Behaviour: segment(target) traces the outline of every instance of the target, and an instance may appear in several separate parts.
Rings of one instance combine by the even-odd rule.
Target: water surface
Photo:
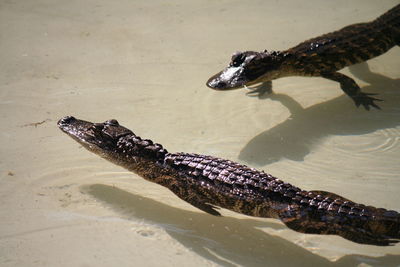
[[[205,86],[206,80],[226,65],[232,53],[238,50],[283,50],[309,38],[358,22],[369,21],[395,5],[398,1],[271,1],[126,1],[57,1],[40,0],[36,1],[0,1],[0,113],[1,119],[0,184],[0,262],[2,266],[252,266],[369,266],[394,266],[400,264],[400,246],[382,247],[359,245],[335,236],[304,235],[290,230],[276,220],[252,218],[224,211],[225,217],[215,218],[193,208],[165,189],[107,162],[83,149],[57,129],[56,121],[67,114],[91,121],[102,121],[114,118],[141,136],[163,144],[170,151],[196,152],[231,159],[266,171],[303,189],[332,191],[358,202],[400,211],[400,146],[399,142],[400,124],[400,52],[397,47],[377,58],[341,71],[355,78],[365,92],[376,92],[384,100],[381,111],[357,109],[336,83],[319,78],[285,78],[273,82],[273,94],[266,98],[248,97],[245,89],[226,92],[212,91]]]

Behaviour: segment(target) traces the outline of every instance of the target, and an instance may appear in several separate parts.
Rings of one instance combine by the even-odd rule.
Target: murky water
[[[168,150],[202,153],[235,160],[266,171],[301,188],[332,191],[358,202],[400,211],[400,106],[400,51],[397,47],[382,56],[342,71],[356,79],[365,92],[377,92],[383,100],[381,111],[356,109],[336,83],[318,78],[285,78],[273,82],[274,94],[266,98],[248,97],[244,89],[227,92],[212,91],[205,86],[207,78],[226,65],[232,52],[239,50],[285,49],[307,39],[353,23],[371,20],[395,5],[399,1],[227,1],[127,1],[52,1],[0,1],[0,114],[1,118],[0,161],[0,266],[242,266],[369,266],[394,266],[400,264],[400,246],[386,247],[363,246],[332,236],[303,235],[289,230],[276,220],[252,218],[224,211],[225,217],[215,218],[191,207],[164,188],[146,181],[89,153],[56,128],[56,121],[66,114],[93,121],[115,118],[139,135],[163,144]]]

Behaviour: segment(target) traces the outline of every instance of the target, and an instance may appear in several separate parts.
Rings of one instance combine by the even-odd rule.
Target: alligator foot
[[[375,108],[377,109],[381,109],[379,106],[374,103],[374,101],[384,101],[378,98],[370,97],[372,95],[376,95],[378,94],[371,93],[367,93],[359,92],[357,96],[352,96],[352,98],[358,108],[361,105],[363,105],[366,110],[370,110],[370,106]]]
[[[321,76],[330,80],[332,80],[340,83],[342,89],[348,96],[352,98],[358,108],[361,104],[366,110],[370,110],[370,106],[377,109],[382,109],[373,101],[383,101],[383,100],[369,96],[377,94],[365,93],[361,92],[360,88],[353,79],[345,75],[338,72],[334,72],[332,73],[322,73]]]
[[[248,96],[254,97],[255,96],[261,99],[267,98],[268,96],[269,95],[273,93],[272,88],[272,81],[266,81],[257,86],[253,87],[249,87],[245,86],[245,88],[251,90],[245,94]]]

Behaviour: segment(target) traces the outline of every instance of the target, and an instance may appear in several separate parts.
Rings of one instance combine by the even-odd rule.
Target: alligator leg
[[[208,203],[206,198],[202,198],[198,193],[193,193],[197,191],[195,190],[190,189],[190,186],[184,184],[180,185],[177,183],[173,182],[173,184],[170,184],[168,187],[171,191],[181,199],[187,202],[193,206],[209,214],[216,216],[222,216],[219,212],[214,209],[218,207],[216,207]]]
[[[361,92],[360,88],[353,79],[345,75],[338,72],[330,72],[328,73],[321,73],[321,77],[341,83],[340,84],[342,89],[348,96],[352,98],[358,108],[362,104],[366,110],[370,110],[370,106],[379,109],[381,108],[373,102],[376,101],[383,101],[377,98],[369,97],[376,94],[370,94]]]
[[[193,206],[211,215],[216,216],[221,216],[221,214],[215,209],[216,207],[212,205],[207,203],[203,200],[198,197],[198,195],[194,194],[190,194],[188,195],[178,195],[178,197],[187,202]]]

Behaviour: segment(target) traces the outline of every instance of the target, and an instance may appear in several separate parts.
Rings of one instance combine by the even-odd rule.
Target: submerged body
[[[228,160],[203,155],[184,153],[168,153],[161,145],[135,135],[132,131],[118,124],[117,120],[110,120],[103,123],[93,123],[81,120],[68,116],[57,122],[60,129],[91,151],[116,164],[136,173],[149,181],[157,183],[168,188],[180,198],[203,211],[213,215],[220,215],[216,208],[224,208],[251,216],[281,219],[283,223],[293,230],[304,233],[323,234],[334,234],[359,243],[377,245],[389,245],[400,241],[400,214],[395,211],[380,209],[355,203],[335,194],[322,191],[304,191],[269,174]]]
[[[238,52],[234,54],[228,67],[211,77],[207,82],[207,86],[213,89],[220,90],[236,89],[245,86],[261,83],[288,76],[306,76],[323,77],[340,83],[342,90],[351,97],[357,106],[362,105],[367,109],[371,107],[379,108],[373,101],[380,101],[369,94],[363,93],[353,79],[336,71],[345,67],[368,60],[384,53],[393,47],[400,44],[400,4],[371,22],[350,25],[340,30],[323,35],[303,42],[294,47],[284,51],[270,51],[256,52],[252,51]]]

